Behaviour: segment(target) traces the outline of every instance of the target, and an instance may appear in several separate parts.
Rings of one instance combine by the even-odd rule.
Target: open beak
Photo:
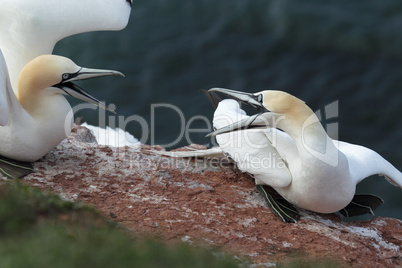
[[[215,110],[218,106],[219,102],[223,99],[216,93],[211,91],[205,90],[201,90],[207,97],[214,109]]]
[[[230,89],[218,88],[213,88],[207,91],[210,92],[216,92],[221,93],[241,102],[248,104],[256,108],[260,111],[262,112],[266,112],[268,110],[263,106],[262,101],[262,96],[256,95],[249,93],[231,90]]]
[[[115,75],[124,76],[122,73],[116,71],[110,70],[91,69],[85,68],[81,68],[78,72],[70,74],[64,74],[67,76],[60,83],[53,86],[59,88],[63,91],[68,95],[82,100],[114,113],[116,112],[109,108],[102,102],[92,96],[86,91],[72,82],[73,81],[83,80],[92,78]]]
[[[222,128],[216,130],[206,135],[206,137],[209,137],[227,133],[242,130],[256,128],[265,128],[271,124],[269,119],[274,115],[274,113],[268,112],[264,113],[260,113],[249,117],[245,119],[241,120]]]
[[[221,88],[213,88],[208,91],[210,93],[214,93],[216,92],[221,93],[241,102],[248,104],[258,109],[259,113],[243,120],[238,121],[225,127],[216,130],[205,136],[210,137],[235,131],[248,129],[255,128],[265,128],[270,125],[269,119],[275,114],[268,111],[263,104],[262,99],[262,95],[259,94],[257,95],[250,93],[248,93]]]

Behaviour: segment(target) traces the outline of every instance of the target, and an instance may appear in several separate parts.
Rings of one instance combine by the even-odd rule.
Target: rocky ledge
[[[135,147],[112,148],[98,145],[88,130],[82,127],[75,127],[71,136],[45,157],[34,164],[36,172],[23,179],[26,183],[44,189],[50,189],[67,199],[83,202],[94,206],[113,220],[135,232],[159,237],[167,241],[186,241],[190,243],[200,243],[222,248],[239,256],[246,257],[258,265],[271,266],[294,257],[303,258],[326,258],[333,259],[346,266],[359,267],[402,267],[402,221],[391,218],[376,218],[369,221],[345,223],[337,215],[322,215],[303,211],[301,220],[295,224],[285,224],[273,215],[257,192],[253,181],[248,175],[238,172],[228,162],[206,161],[198,159],[174,159],[153,154],[150,150],[165,150],[161,147],[142,145]]]

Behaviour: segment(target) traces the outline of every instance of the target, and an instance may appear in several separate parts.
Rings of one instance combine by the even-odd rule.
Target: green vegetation
[[[107,220],[94,209],[81,204],[64,201],[54,194],[23,185],[17,181],[0,185],[0,267],[144,267],[239,267],[233,259],[216,257],[211,251],[183,244],[168,247],[161,242],[153,240],[137,239],[117,225]]]

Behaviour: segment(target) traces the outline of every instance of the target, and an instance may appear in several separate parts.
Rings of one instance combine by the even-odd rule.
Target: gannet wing
[[[16,179],[21,178],[33,172],[34,172],[33,165],[30,163],[17,161],[13,160],[0,156],[0,175],[2,174],[7,177],[11,179]]]
[[[345,155],[348,161],[350,175],[356,184],[369,176],[378,174],[383,176],[392,184],[397,187],[402,188],[402,173],[380,155],[376,152],[368,148],[362,146],[339,141],[333,140],[334,144],[338,149],[342,153]]]
[[[263,184],[280,188],[288,186],[292,182],[292,177],[287,165],[283,158],[276,148],[272,141],[276,143],[279,138],[281,143],[285,143],[288,139],[283,134],[279,133],[274,129],[252,129],[248,130],[231,132],[216,136],[217,141],[222,151],[235,161],[238,168],[242,171],[253,175],[257,184]],[[213,124],[216,129],[220,129],[240,120],[248,118],[245,112],[241,109],[236,100],[226,99],[219,103],[214,115]],[[277,140],[276,134],[281,135]]]
[[[300,215],[297,209],[290,203],[281,196],[272,188],[266,185],[260,185],[256,185],[257,190],[264,198],[268,206],[274,214],[284,222],[287,223],[296,223],[300,219]]]
[[[4,126],[8,123],[9,117],[9,108],[8,91],[8,87],[11,87],[8,80],[8,76],[7,67],[3,56],[0,49],[0,126]]]
[[[45,38],[43,39],[56,41],[68,36],[81,33],[93,31],[114,30],[121,30],[127,25],[129,18],[132,4],[131,0],[106,1],[92,0],[74,0],[64,1],[44,0],[31,1],[23,0],[2,0],[2,11],[0,13],[4,19],[3,23],[11,25],[15,27],[26,36],[38,35],[38,38]],[[20,25],[12,25],[17,22]],[[44,46],[49,44],[40,44]],[[38,39],[38,42],[42,41]]]
[[[271,143],[280,157],[280,160],[287,165],[290,162],[300,161],[295,141],[285,132],[275,128],[268,128],[268,129],[264,131],[264,133]]]
[[[370,214],[374,216],[374,210],[384,203],[383,199],[377,196],[370,194],[356,194],[352,200],[351,203],[346,206],[346,207],[339,211],[341,214],[347,218],[355,216],[358,216],[366,214]]]
[[[19,75],[23,67],[29,62],[40,55],[47,54],[51,54],[56,43],[63,38],[80,33],[95,31],[100,31],[121,30],[126,26],[129,20],[132,4],[132,0],[70,0],[66,1],[46,0],[38,0],[34,1],[24,0],[1,0],[0,17],[0,46],[3,50],[4,55],[7,62],[11,83],[14,89],[15,94],[18,95],[17,88],[17,83]]]

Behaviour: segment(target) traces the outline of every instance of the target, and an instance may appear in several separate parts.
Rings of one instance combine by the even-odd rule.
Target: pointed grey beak
[[[216,130],[206,135],[206,137],[209,137],[227,133],[242,130],[256,128],[265,128],[272,125],[272,119],[275,119],[276,114],[271,112],[267,112],[265,113],[261,113],[251,116],[248,118],[241,120],[222,128]]]
[[[113,113],[116,111],[108,108],[103,102],[101,102],[83,89],[72,82],[73,81],[84,80],[92,78],[107,76],[115,75],[124,76],[123,74],[117,71],[109,70],[91,69],[85,68],[81,68],[78,72],[74,73],[67,73],[63,74],[63,79],[61,83],[54,85],[54,87],[60,88],[65,93],[71,96],[82,100],[88,102]]]
[[[251,93],[248,93],[221,88],[213,88],[207,91],[210,92],[216,92],[221,93],[241,102],[248,104],[262,111],[267,111],[267,109],[263,106],[262,101],[262,96],[260,95],[255,95]]]
[[[209,133],[206,137],[214,136],[230,132],[235,131],[253,128],[264,128],[270,125],[269,120],[264,116],[267,115],[270,119],[274,113],[269,112],[265,107],[262,102],[262,95],[255,95],[251,93],[248,93],[221,88],[213,88],[207,91],[210,93],[212,92],[214,93],[216,92],[221,93],[241,102],[248,104],[258,109],[261,112],[257,114],[243,120],[238,121],[232,124],[222,128]]]
[[[117,71],[111,70],[93,69],[85,68],[81,68],[78,72],[71,74],[67,73],[63,75],[63,81],[61,82],[71,82],[73,81],[84,80],[99,77],[116,75],[120,76],[125,77],[122,73]]]

